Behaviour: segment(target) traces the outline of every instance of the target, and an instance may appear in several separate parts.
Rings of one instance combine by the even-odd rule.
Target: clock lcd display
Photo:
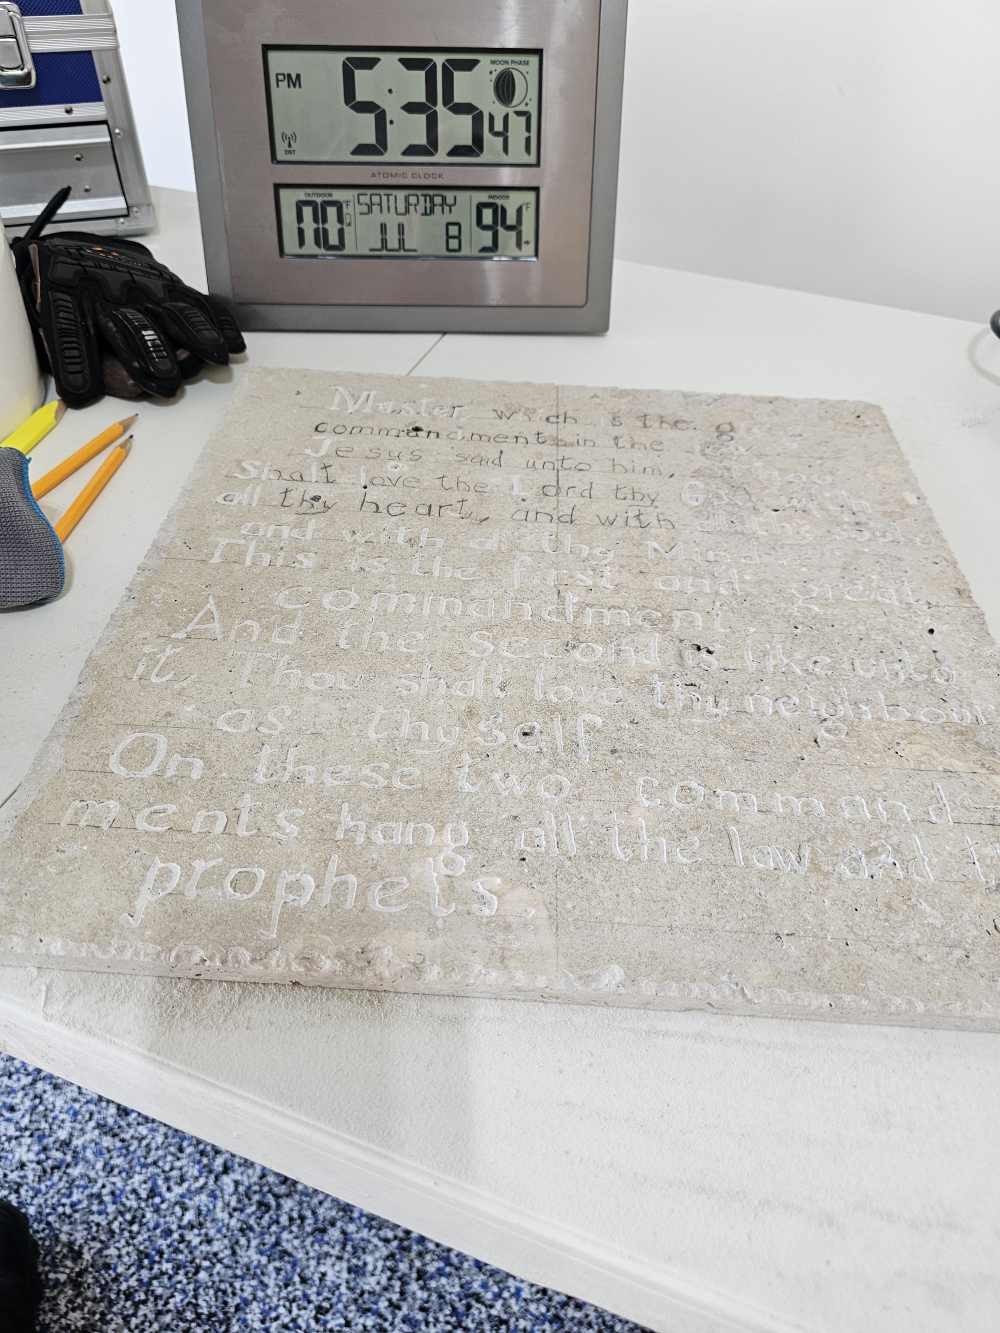
[[[275,187],[281,254],[287,257],[322,259],[350,258],[399,259],[440,258],[444,259],[527,260],[537,259],[538,215],[538,189],[370,187],[289,185]]]
[[[532,166],[540,164],[542,54],[538,51],[296,47],[265,46],[264,55],[273,160],[277,163],[341,164],[381,162],[400,165],[426,163],[491,166]]]

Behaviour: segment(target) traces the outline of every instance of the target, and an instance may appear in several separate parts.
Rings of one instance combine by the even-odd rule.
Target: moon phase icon
[[[507,67],[498,73],[494,81],[493,90],[496,101],[502,106],[508,108],[517,108],[528,98],[529,86],[527,78],[522,71]]]

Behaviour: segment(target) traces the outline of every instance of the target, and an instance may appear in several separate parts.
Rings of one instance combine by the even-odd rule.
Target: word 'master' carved
[[[863,404],[285,372],[254,372],[137,575],[24,789],[0,856],[0,960],[10,964],[457,994],[525,997],[873,1021],[1000,1027],[1000,776],[996,653],[980,614],[878,408]]]

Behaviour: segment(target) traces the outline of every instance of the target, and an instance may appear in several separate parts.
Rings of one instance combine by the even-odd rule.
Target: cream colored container
[[[0,226],[0,441],[24,421],[41,404],[44,386],[38,364],[30,328],[15,273],[13,260],[2,226]]]

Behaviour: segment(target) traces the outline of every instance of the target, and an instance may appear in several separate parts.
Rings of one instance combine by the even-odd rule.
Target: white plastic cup
[[[41,403],[44,389],[31,332],[15,272],[13,259],[2,224],[0,224],[0,441],[25,421]]]

